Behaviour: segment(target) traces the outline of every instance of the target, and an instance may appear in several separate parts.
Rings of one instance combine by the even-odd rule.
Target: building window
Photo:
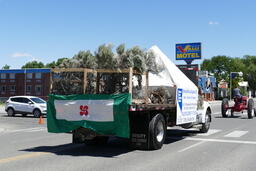
[[[15,73],[10,73],[9,76],[10,79],[15,79]]]
[[[29,93],[31,92],[32,86],[33,85],[26,85],[26,92]]]
[[[1,73],[0,78],[1,79],[6,79],[6,73]]]
[[[14,92],[16,91],[16,86],[14,85],[10,85],[9,87],[9,91]]]
[[[35,87],[35,91],[36,95],[41,95],[42,87],[41,85],[36,85]]]
[[[42,73],[35,73],[35,78],[37,79],[41,79],[42,75]]]
[[[27,79],[32,79],[33,78],[33,74],[31,73],[27,73],[26,76]]]
[[[0,94],[6,94],[6,86],[5,85],[1,85],[0,88]]]

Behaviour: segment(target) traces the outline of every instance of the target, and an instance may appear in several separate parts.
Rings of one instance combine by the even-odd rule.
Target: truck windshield
[[[31,98],[32,101],[36,103],[44,103],[46,102],[42,99],[38,98]]]

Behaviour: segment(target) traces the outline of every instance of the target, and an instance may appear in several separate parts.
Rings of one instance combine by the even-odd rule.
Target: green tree
[[[34,61],[30,61],[32,62],[27,62],[26,64],[22,66],[22,69],[27,68],[44,68],[45,67],[43,63],[42,62]]]
[[[10,69],[10,66],[6,64],[1,68],[3,69],[7,69],[5,70]]]
[[[255,92],[256,90],[256,76],[255,78],[256,72],[256,56],[245,55],[243,58],[233,58],[225,56],[216,56],[211,59],[205,59],[201,65],[201,70],[206,70],[212,73],[214,73],[214,75],[217,79],[218,82],[222,79],[226,80],[229,84],[230,82],[230,72],[241,72],[243,73],[243,77],[236,76],[236,77],[232,79],[232,87],[233,87],[237,86],[239,81],[248,81],[249,85],[249,88]]]
[[[208,72],[213,73],[216,78],[218,82],[223,79],[227,81],[229,81],[229,76],[230,72],[232,72],[233,61],[231,57],[223,56],[215,56],[210,59],[205,59],[201,65],[201,70],[210,71]]]
[[[59,65],[63,63],[62,62],[66,59],[69,59],[67,58],[63,57],[65,58],[59,58],[56,62],[54,61],[50,63],[48,63],[44,66],[47,68],[51,68],[57,67],[61,66]]]
[[[252,56],[246,55],[242,58],[242,61],[245,67],[243,68],[245,68],[243,72],[245,73],[243,75],[245,80],[248,81],[250,89],[254,91],[255,93],[256,89],[256,76],[255,78],[256,72],[256,56]]]
[[[44,66],[47,68],[55,68],[56,66],[56,62],[54,61],[50,63],[48,63]]]

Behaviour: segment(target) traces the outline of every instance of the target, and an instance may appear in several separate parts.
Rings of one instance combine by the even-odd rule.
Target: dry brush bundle
[[[148,71],[156,73],[159,72],[159,68],[157,68],[154,55],[150,52],[144,50],[137,46],[126,50],[124,44],[119,45],[116,49],[116,54],[112,50],[112,44],[105,44],[100,46],[93,55],[90,51],[81,51],[72,58],[66,59],[57,67],[62,68],[77,68],[100,69],[107,69],[118,70],[127,69],[131,67],[139,73],[148,72]],[[129,73],[123,73],[87,73],[87,79],[86,86],[83,85],[84,73],[80,72],[74,73],[76,72],[67,73],[69,72],[62,72],[57,74],[57,78],[55,74],[52,89],[52,93],[59,94],[76,94],[89,93],[108,94],[123,93],[128,92],[129,88]],[[139,81],[136,91],[134,94],[141,94],[142,89],[141,82],[140,78]],[[85,92],[82,88],[86,87]]]

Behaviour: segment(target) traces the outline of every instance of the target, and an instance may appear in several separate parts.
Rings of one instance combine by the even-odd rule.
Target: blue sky
[[[19,68],[27,62],[35,59],[43,62],[48,63],[63,57],[71,57],[81,50],[91,50],[93,53],[99,45],[106,43],[112,43],[115,47],[124,42],[127,48],[137,45],[146,49],[156,44],[172,61],[178,64],[182,64],[185,62],[175,61],[175,43],[198,42],[202,42],[202,53],[203,59],[218,55],[225,55],[235,57],[241,57],[245,55],[256,55],[256,48],[255,44],[256,38],[256,14],[255,9],[256,5],[256,1],[252,0],[157,0],[48,0],[0,0],[0,67],[7,64],[14,68]],[[194,62],[201,63],[202,59]]]

